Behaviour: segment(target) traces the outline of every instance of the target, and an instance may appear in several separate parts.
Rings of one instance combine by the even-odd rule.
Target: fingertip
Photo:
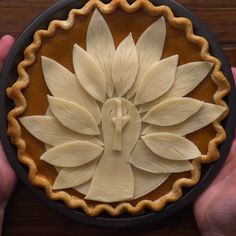
[[[236,79],[236,68],[234,67],[230,68],[232,69],[232,71],[235,81]]]
[[[7,35],[3,36],[0,40],[0,61],[4,62],[6,59],[9,53],[9,52],[13,45],[15,41],[15,39],[10,35]]]
[[[5,42],[9,44],[13,44],[15,41],[14,37],[10,35],[5,35],[1,38],[0,42],[1,41]]]

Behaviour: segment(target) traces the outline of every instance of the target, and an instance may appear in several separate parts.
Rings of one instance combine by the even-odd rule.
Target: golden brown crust
[[[42,37],[55,35],[56,29],[61,28],[67,30],[74,26],[75,16],[82,15],[86,15],[91,12],[94,8],[98,8],[103,14],[109,14],[120,8],[127,13],[137,12],[138,10],[143,9],[149,14],[153,16],[157,16],[163,15],[173,27],[184,30],[187,38],[191,42],[200,46],[201,50],[201,56],[203,60],[211,62],[215,64],[213,75],[213,80],[217,87],[217,91],[214,95],[214,100],[216,104],[228,108],[226,103],[221,99],[228,93],[230,89],[229,83],[221,71],[221,62],[216,58],[210,55],[208,50],[209,46],[207,41],[202,37],[194,35],[191,21],[182,17],[175,17],[169,7],[165,6],[155,6],[147,0],[136,0],[133,4],[129,5],[125,0],[113,0],[108,4],[104,4],[98,0],[91,0],[81,9],[74,9],[70,11],[68,19],[64,21],[55,20],[51,22],[47,30],[40,30],[35,33],[33,43],[28,46],[25,51],[25,58],[18,66],[19,79],[12,87],[7,89],[7,94],[15,103],[15,108],[9,112],[8,117],[9,126],[7,134],[11,137],[11,141],[17,146],[19,160],[29,167],[29,180],[35,185],[44,188],[50,199],[55,200],[63,200],[68,208],[79,208],[83,209],[85,213],[91,216],[96,216],[104,211],[108,212],[111,216],[116,216],[125,211],[135,215],[141,213],[146,208],[156,211],[163,209],[167,203],[177,201],[182,195],[182,187],[190,187],[196,185],[200,179],[201,171],[201,163],[207,163],[215,160],[219,158],[219,153],[217,147],[219,143],[223,142],[226,136],[224,129],[220,123],[228,113],[228,109],[218,120],[213,123],[214,128],[216,132],[216,137],[209,142],[208,151],[206,155],[202,155],[200,158],[193,161],[194,168],[191,172],[191,177],[178,179],[174,184],[172,190],[168,193],[155,201],[147,200],[142,200],[134,206],[129,203],[120,203],[114,207],[108,204],[99,204],[95,206],[90,206],[82,199],[74,197],[63,191],[53,192],[51,189],[51,185],[48,180],[44,177],[37,175],[37,167],[34,161],[27,156],[26,151],[26,144],[22,138],[20,125],[16,118],[23,113],[28,105],[21,91],[29,85],[29,78],[25,70],[35,62],[35,56],[42,43]]]

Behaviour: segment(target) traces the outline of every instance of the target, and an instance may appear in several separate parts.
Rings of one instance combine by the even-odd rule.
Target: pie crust
[[[146,209],[150,209],[154,211],[161,211],[169,202],[174,202],[181,198],[183,187],[191,187],[197,184],[200,179],[201,173],[201,164],[211,162],[217,160],[220,156],[217,146],[225,140],[226,134],[224,129],[220,123],[227,115],[228,111],[228,106],[222,99],[230,90],[229,83],[221,71],[221,62],[216,58],[210,55],[208,50],[209,46],[207,41],[202,37],[198,36],[193,33],[193,26],[189,19],[181,17],[175,17],[169,7],[165,6],[154,6],[151,2],[144,0],[137,0],[130,5],[124,0],[113,0],[109,4],[105,4],[97,0],[90,0],[83,8],[71,10],[67,20],[63,21],[55,20],[50,23],[47,30],[39,30],[35,33],[33,42],[25,49],[25,58],[18,66],[18,70],[19,78],[13,86],[7,89],[7,95],[15,102],[15,108],[9,112],[8,117],[9,126],[8,129],[8,134],[11,138],[12,143],[16,145],[19,161],[23,163],[29,167],[29,181],[36,186],[44,188],[48,196],[52,200],[62,200],[68,208],[81,209],[89,216],[96,216],[105,211],[111,215],[116,216],[124,212],[132,214],[140,214]],[[53,178],[55,178],[56,172],[48,167],[48,174],[54,173],[51,178],[46,178],[40,171],[44,166],[40,166],[39,162],[32,158],[27,145],[28,140],[24,130],[18,120],[21,115],[37,114],[37,107],[32,109],[32,101],[28,100],[27,88],[29,85],[32,74],[29,68],[37,62],[37,54],[45,40],[56,35],[61,28],[63,32],[72,30],[76,23],[77,16],[82,20],[94,10],[96,7],[104,16],[109,15],[117,11],[128,14],[146,14],[153,17],[158,16],[164,16],[170,27],[176,30],[183,32],[188,42],[200,49],[199,57],[204,61],[210,62],[214,64],[214,69],[212,73],[212,81],[205,85],[207,89],[214,93],[212,101],[210,97],[206,98],[209,102],[213,102],[217,105],[224,107],[226,110],[217,120],[213,122],[212,127],[207,127],[201,134],[205,134],[209,141],[208,145],[202,145],[199,139],[202,139],[200,133],[194,134],[189,136],[190,139],[195,141],[196,145],[203,146],[199,149],[205,150],[207,154],[200,157],[192,161],[193,169],[189,173],[177,174],[170,176],[169,184],[172,187],[161,186],[159,192],[154,192],[136,200],[110,204],[92,201],[88,200],[84,200],[81,194],[75,194],[73,190],[52,190],[52,186]],[[34,141],[33,148],[38,145],[42,150],[42,144],[38,141]],[[40,113],[45,112],[46,105],[40,110]],[[193,92],[191,97],[199,96]],[[31,94],[38,90],[35,88]],[[33,85],[37,88],[37,82]],[[31,105],[31,111],[27,110]]]

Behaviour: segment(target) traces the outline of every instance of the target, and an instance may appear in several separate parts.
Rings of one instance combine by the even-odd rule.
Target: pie
[[[228,108],[222,98],[228,93],[230,88],[226,78],[221,71],[221,62],[208,53],[208,42],[202,37],[194,35],[191,20],[181,17],[175,17],[168,6],[154,6],[150,1],[138,0],[130,5],[125,1],[114,0],[107,4],[94,0],[90,0],[83,8],[71,10],[66,21],[55,20],[50,23],[47,30],[39,30],[35,33],[34,40],[25,50],[25,58],[18,66],[19,78],[13,86],[7,89],[7,94],[15,103],[15,108],[8,113],[9,124],[8,133],[12,141],[17,147],[19,161],[29,166],[29,181],[37,187],[43,188],[52,201],[62,200],[68,208],[81,209],[90,216],[96,216],[105,211],[111,215],[116,216],[126,211],[131,214],[140,214],[146,209],[160,212],[167,204],[182,198],[182,188],[195,186],[201,178],[201,165],[215,161],[220,157],[217,145],[224,141],[226,134],[220,122],[227,116]]]

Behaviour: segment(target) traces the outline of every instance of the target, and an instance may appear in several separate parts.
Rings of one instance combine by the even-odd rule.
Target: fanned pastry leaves
[[[177,160],[169,160],[161,157],[152,152],[143,141],[140,140],[137,144],[131,156],[130,163],[137,168],[138,168],[145,171],[157,174],[164,173],[177,173],[192,170],[192,165],[189,161],[185,160],[181,161]]]
[[[74,45],[73,52],[73,64],[76,75],[80,83],[83,87],[92,97],[101,102],[105,102],[106,90],[106,82],[103,71],[100,68],[95,61],[84,49],[77,45]]]
[[[93,136],[83,135],[72,131],[64,126],[59,122],[58,122],[56,118],[48,116],[42,116],[38,115],[36,116],[29,116],[21,118],[20,117],[20,121],[27,130],[34,136],[41,141],[52,146],[56,146],[65,143],[77,140],[83,141],[87,141],[98,145],[103,147],[103,143],[95,137]]]
[[[85,91],[76,78],[75,75],[68,70],[60,64],[55,61],[51,59],[46,57],[42,57],[42,66],[44,77],[46,83],[48,88],[53,96],[65,99],[74,102],[83,107],[89,110],[94,117],[97,123],[99,124],[101,120],[101,115],[100,110],[97,103],[95,99],[94,99]]]
[[[129,89],[135,81],[138,69],[138,60],[137,51],[131,34],[129,34],[129,36],[124,39],[120,44],[117,49],[114,56],[112,67],[112,76],[114,85],[116,92],[119,97],[123,96]]]
[[[176,73],[176,77],[172,87],[164,94],[160,97],[153,101],[142,105],[141,104],[139,112],[144,112],[148,111],[161,102],[171,98],[183,97],[192,91],[204,80],[211,70],[213,65],[212,63],[207,62],[203,62],[199,61],[201,62],[193,62],[182,65],[177,68]]]
[[[157,105],[144,116],[142,120],[147,123],[162,126],[170,126],[178,124],[184,121],[190,117],[198,111],[201,107],[203,103],[203,102],[200,101],[195,99],[189,98],[174,98],[161,103]]]
[[[82,134],[91,135],[99,135],[100,131],[97,125],[95,120],[91,114],[90,112],[89,112],[84,108],[72,102],[62,99],[49,96],[48,97],[49,107],[54,115],[62,124],[70,129]]]
[[[85,195],[84,199],[111,203],[131,200],[139,198],[157,188],[168,179],[171,173],[178,173],[193,170],[191,160],[202,156],[196,145],[183,136],[200,129],[219,118],[225,110],[223,107],[207,103],[191,98],[183,97],[196,88],[211,70],[212,64],[208,62],[193,62],[177,67],[179,55],[174,55],[161,60],[166,36],[166,24],[163,16],[145,30],[135,45],[131,33],[115,48],[114,41],[110,30],[102,15],[95,9],[88,27],[86,42],[87,51],[75,44],[73,48],[73,63],[75,74],[70,71],[52,59],[42,57],[42,68],[46,84],[52,95],[48,97],[49,107],[45,116],[38,116],[24,117],[19,120],[27,130],[38,139],[45,143],[45,151],[40,159],[54,166],[58,173],[57,177],[52,187],[53,190],[73,188]],[[139,105],[139,112],[148,112],[143,116],[142,121],[149,124],[143,132],[144,136],[139,141],[142,124],[136,105]],[[98,135],[106,143],[103,149],[102,142],[94,136]],[[121,97],[124,96],[128,97],[130,101]]]
[[[60,167],[77,167],[85,164],[95,159],[102,154],[103,150],[103,148],[95,144],[84,141],[73,141],[75,142],[71,142],[64,144],[60,145],[49,150],[42,155],[40,159],[45,161],[55,166]]]
[[[113,86],[111,73],[112,61],[115,51],[115,47],[113,38],[109,28],[106,22],[98,10],[96,9],[93,14],[88,27],[86,42],[87,50],[90,55],[93,56],[94,60],[98,63],[100,67],[103,71],[106,79],[106,90],[108,96],[111,97],[113,93],[114,88]]]
[[[137,168],[133,167],[134,179],[134,186],[135,184],[134,193],[134,199],[136,199],[145,195],[153,190],[157,188],[166,181],[170,174],[155,174],[141,170]]]
[[[164,158],[166,158],[172,160],[189,160],[197,158],[201,156],[201,153],[195,144],[183,137],[174,134],[168,133],[153,133],[155,134],[151,134],[143,136],[142,138],[146,145],[156,154]]]
[[[88,181],[92,178],[97,165],[97,160],[91,162],[81,166],[72,168],[63,168],[60,170],[58,175],[52,187],[53,190],[64,189],[71,188],[87,182]]]
[[[159,97],[169,90],[173,83],[175,78],[175,74],[178,61],[178,55],[174,55],[174,56],[169,57],[153,64],[148,70],[141,81],[137,91],[134,103],[137,105],[137,104],[141,104],[149,102]]]
[[[191,117],[184,122],[177,125],[167,127],[163,127],[155,125],[150,125],[145,129],[143,130],[142,134],[145,135],[145,134],[158,133],[165,132],[172,133],[183,136],[198,130],[208,125],[214,121],[222,115],[226,110],[226,108],[213,104],[207,103],[203,103],[203,104],[199,111]]]
[[[136,45],[138,54],[139,62],[139,69],[136,81],[129,91],[127,95],[128,99],[134,96],[146,72],[151,65],[156,62],[159,61],[162,55],[166,36],[166,25],[164,17],[162,17],[145,30],[138,40]]]

